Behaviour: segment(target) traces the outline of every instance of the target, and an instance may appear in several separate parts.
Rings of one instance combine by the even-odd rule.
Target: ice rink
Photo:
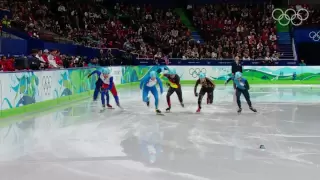
[[[204,105],[201,113],[196,115],[197,99],[193,94],[193,87],[183,87],[183,94],[186,107],[182,108],[179,104],[175,93],[172,97],[172,113],[165,113],[165,116],[157,116],[154,111],[153,98],[150,109],[142,102],[140,92],[136,89],[130,89],[120,90],[120,100],[125,110],[115,109],[99,113],[101,107],[100,102],[94,102],[90,99],[72,104],[68,107],[48,113],[41,113],[24,115],[19,122],[0,128],[0,170],[1,180],[179,180],[285,180],[318,179],[320,174],[320,100],[320,87],[314,86],[262,86],[252,85],[251,94],[251,99],[258,113],[251,112],[243,98],[243,112],[240,116],[236,112],[237,108],[234,102],[233,90],[230,84],[227,88],[220,84],[215,91],[214,105]],[[164,112],[166,106],[165,93],[161,96],[160,107]],[[264,145],[265,149],[260,149],[260,145]]]

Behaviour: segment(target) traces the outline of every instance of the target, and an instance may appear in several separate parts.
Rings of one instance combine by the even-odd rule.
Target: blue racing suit
[[[146,75],[140,82],[140,89],[142,89],[143,93],[142,92],[142,97],[144,102],[149,102],[148,94],[150,91],[153,95],[155,99],[155,108],[158,109],[159,101],[158,91],[157,90],[156,85],[159,84],[160,88],[160,92],[162,95],[163,91],[163,85],[161,80],[157,76],[153,81],[149,75]]]
[[[101,79],[100,78],[101,72],[97,70],[94,71],[88,75],[88,78],[95,74],[96,74],[98,78],[95,84],[96,84],[95,91],[94,89],[93,99],[94,101],[97,100],[98,95],[100,91],[100,89],[103,83]]]

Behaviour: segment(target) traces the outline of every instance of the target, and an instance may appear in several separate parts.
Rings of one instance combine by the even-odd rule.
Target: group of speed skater
[[[140,89],[142,92],[142,99],[148,107],[150,104],[150,100],[149,93],[151,92],[155,100],[155,110],[157,114],[163,113],[158,109],[159,101],[158,91],[156,85],[158,84],[160,88],[160,93],[163,94],[163,84],[160,78],[164,75],[168,80],[167,84],[169,88],[167,92],[166,98],[168,106],[166,109],[166,112],[170,112],[171,108],[171,103],[170,96],[175,92],[177,95],[180,103],[183,108],[184,106],[182,94],[182,88],[180,82],[180,78],[176,72],[175,69],[165,70],[158,73],[156,71],[152,71],[147,74],[141,79],[140,84]],[[103,109],[108,108],[114,108],[110,105],[109,96],[109,90],[114,98],[117,106],[121,108],[117,91],[116,87],[113,80],[113,76],[110,75],[110,70],[106,68],[100,71],[96,70],[89,74],[88,77],[89,77],[95,74],[99,77],[96,82],[96,87],[93,96],[93,100],[96,101],[99,93],[101,93],[101,101]],[[214,95],[215,84],[212,80],[207,77],[205,73],[199,73],[199,77],[195,84],[194,90],[194,94],[198,99],[198,107],[196,111],[197,113],[201,112],[202,105],[201,107],[203,97],[207,94],[207,104],[212,104]],[[237,112],[240,113],[242,112],[242,108],[240,98],[242,94],[243,94],[251,111],[258,112],[252,105],[250,98],[249,89],[250,87],[248,81],[243,77],[241,72],[236,72],[225,82],[225,86],[231,79],[233,82],[238,108]],[[202,86],[198,94],[197,88],[200,84]]]

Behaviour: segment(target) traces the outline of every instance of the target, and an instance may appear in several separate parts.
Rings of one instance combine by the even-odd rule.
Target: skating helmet
[[[242,77],[242,73],[240,72],[236,72],[235,75],[236,80],[237,79]]]
[[[104,74],[110,74],[110,69],[106,68],[107,69],[103,69],[102,72]]]
[[[150,77],[153,78],[157,77],[156,76],[156,72],[155,71],[151,71],[150,73]]]
[[[201,72],[200,74],[199,72],[199,78],[202,79],[206,77],[206,75],[205,74]]]
[[[170,75],[175,75],[176,74],[176,70],[175,69],[171,69],[169,72]]]

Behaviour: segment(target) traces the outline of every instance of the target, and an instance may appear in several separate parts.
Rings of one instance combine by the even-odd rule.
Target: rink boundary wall
[[[6,118],[19,115],[26,115],[26,113],[46,111],[69,105],[74,102],[89,98],[92,94],[93,89],[95,88],[96,76],[86,77],[94,70],[100,70],[103,68],[97,67],[95,68],[84,68],[42,71],[32,71],[8,73],[0,73],[0,119]],[[214,79],[216,84],[223,84],[231,75],[231,70],[230,66],[121,66],[117,67],[109,67],[114,78],[116,86],[119,88],[131,87],[135,89],[139,88],[137,82],[151,71],[157,71],[160,69],[176,69],[177,73],[181,78],[181,84],[193,85],[197,79],[200,72],[206,73],[207,77]],[[320,66],[293,66],[289,67],[285,66],[263,66],[259,67],[255,66],[243,66],[243,75],[249,80],[250,84],[273,85],[271,84],[284,85],[320,85]],[[166,77],[161,80],[167,81]]]
[[[74,104],[75,104],[80,101],[88,99],[92,99],[93,91],[93,90],[77,94],[61,97],[56,99],[39,102],[32,104],[25,105],[20,107],[10,109],[2,110],[0,115],[0,119],[4,118],[5,119],[13,116],[17,116],[17,119],[11,119],[14,121],[19,121],[19,115],[23,116],[25,119],[27,115],[28,116],[32,117],[37,116],[58,110],[58,109],[62,109]],[[131,87],[132,86],[137,86],[137,83],[129,83],[127,84],[122,84],[117,86],[118,89],[122,89]],[[0,126],[4,126],[2,122],[0,122]],[[9,123],[8,120],[5,124]]]
[[[0,73],[0,96],[1,100],[0,105],[0,119],[4,119],[12,116],[25,115],[32,112],[50,111],[53,108],[59,108],[62,106],[67,106],[71,103],[83,100],[92,96],[97,76],[94,75],[89,78],[86,77],[95,70],[101,70],[102,68],[98,67],[96,68],[83,68],[59,70],[43,71],[31,71],[7,73]],[[121,67],[112,67],[111,69],[113,73],[115,83],[119,89],[131,86],[132,83],[121,83],[121,71],[120,73]]]

